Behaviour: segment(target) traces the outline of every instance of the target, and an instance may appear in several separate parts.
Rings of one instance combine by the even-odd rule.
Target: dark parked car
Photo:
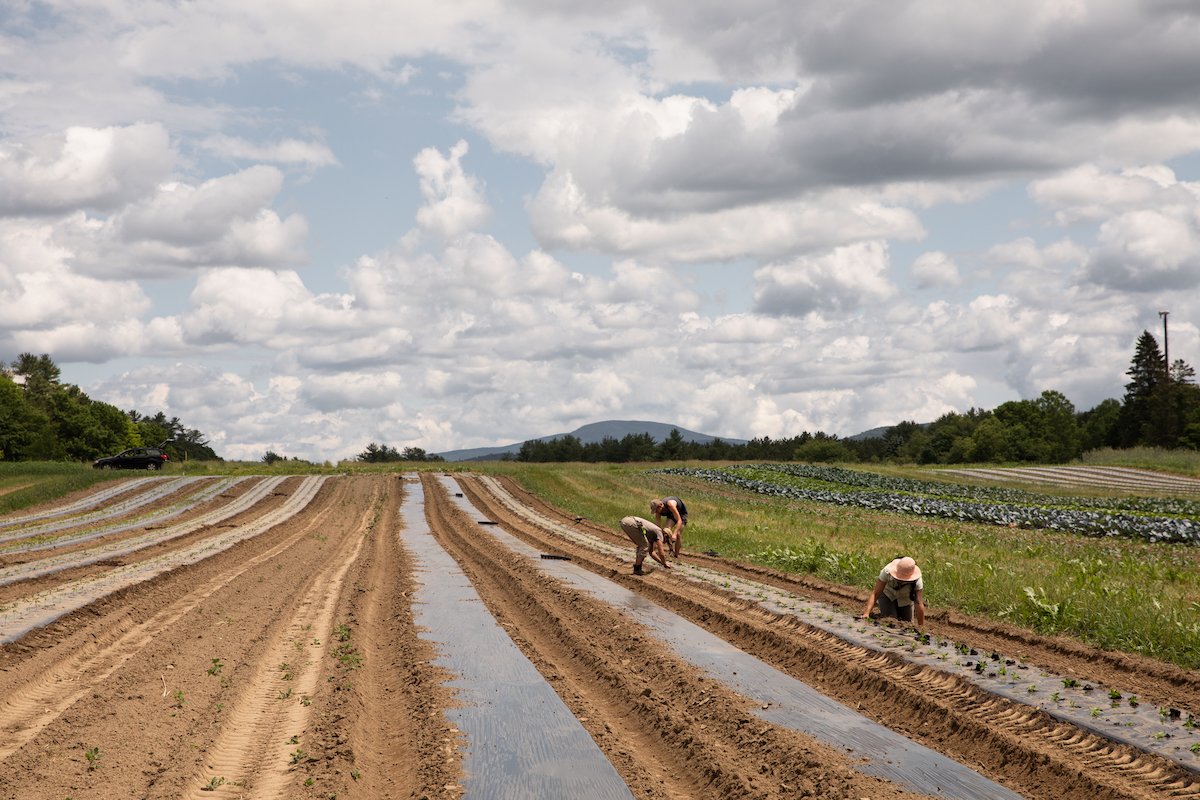
[[[169,460],[167,453],[160,447],[140,447],[127,450],[117,455],[99,459],[94,462],[93,467],[97,469],[138,469],[157,470],[162,468]]]

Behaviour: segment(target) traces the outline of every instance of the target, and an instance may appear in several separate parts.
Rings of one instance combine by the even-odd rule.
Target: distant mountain
[[[849,440],[856,441],[861,441],[874,438],[882,438],[894,426],[883,426],[870,429],[848,437]]]
[[[706,444],[718,438],[730,444],[743,444],[748,440],[714,436],[695,432],[676,425],[647,421],[612,420],[587,424],[571,432],[538,437],[533,441],[550,441],[570,435],[575,437],[585,444],[598,443],[607,438],[620,440],[629,435],[649,434],[657,442],[662,442],[668,437],[673,429],[677,429],[685,441]],[[524,441],[502,446],[463,449],[439,453],[447,462],[489,460],[503,457],[507,454],[517,455]]]

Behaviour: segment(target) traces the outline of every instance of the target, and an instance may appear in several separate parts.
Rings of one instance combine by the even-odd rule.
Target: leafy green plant
[[[294,765],[300,763],[308,758],[308,753],[302,749],[297,748],[290,755],[290,763]]]
[[[214,676],[220,675],[224,665],[220,658],[212,658],[210,666],[206,669],[207,675]]]
[[[202,791],[214,791],[219,787],[227,783],[224,777],[212,776],[201,788]]]
[[[102,755],[99,746],[92,746],[94,747],[87,748],[84,753],[87,763],[87,769],[90,771],[97,769]]]

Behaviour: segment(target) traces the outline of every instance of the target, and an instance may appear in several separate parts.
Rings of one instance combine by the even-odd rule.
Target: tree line
[[[445,461],[440,455],[427,453],[424,449],[416,447],[405,447],[400,451],[385,444],[379,445],[371,441],[364,450],[356,456],[355,460],[367,463],[382,463],[406,461],[435,462]]]
[[[156,446],[166,442],[165,448],[171,458],[177,460],[220,460],[200,431],[185,427],[177,417],[168,418],[162,411],[148,416],[135,410],[123,411],[110,404],[90,399],[78,386],[61,383],[61,371],[49,356],[23,353],[8,366],[0,362],[0,461],[50,460],[55,461],[89,461],[137,446]]]
[[[717,439],[703,444],[686,441],[676,429],[661,444],[648,434],[630,434],[618,440],[613,437],[587,444],[570,435],[547,441],[533,440],[524,442],[513,459],[531,462],[606,462],[704,460],[754,460],[824,462],[888,462],[933,464],[1010,462],[1063,463],[1079,457],[1083,452],[1103,447],[1122,448],[1149,446],[1170,449],[1200,449],[1200,388],[1195,383],[1195,370],[1180,358],[1168,365],[1155,337],[1145,330],[1137,341],[1122,400],[1106,399],[1090,410],[1080,412],[1061,392],[1046,389],[1036,399],[1005,402],[991,410],[975,409],[947,413],[931,423],[902,422],[887,429],[881,436],[846,440],[820,431],[774,440],[764,436],[739,444]]]
[[[929,424],[905,420],[873,438],[845,439],[818,431],[780,439],[761,437],[739,444],[716,439],[702,444],[688,441],[675,429],[660,443],[648,434],[633,434],[586,444],[574,436],[524,442],[513,459],[530,462],[619,462],[699,460],[755,460],[824,462],[977,463],[1013,462],[1060,463],[1077,458],[1085,451],[1103,447],[1124,448],[1139,446],[1200,449],[1200,388],[1195,383],[1195,370],[1180,358],[1168,364],[1154,336],[1145,330],[1137,340],[1122,400],[1108,399],[1081,413],[1060,391],[1047,390],[1035,399],[1006,402],[991,410],[974,409],[946,414]],[[91,460],[132,447],[168,442],[166,448],[174,460],[220,460],[201,433],[160,412],[150,416],[91,399],[76,386],[61,383],[61,372],[49,356],[23,353],[9,366],[0,361],[0,460]],[[362,462],[441,461],[442,457],[415,447],[396,448],[372,442],[355,459]],[[269,450],[262,460],[271,463],[285,458]]]

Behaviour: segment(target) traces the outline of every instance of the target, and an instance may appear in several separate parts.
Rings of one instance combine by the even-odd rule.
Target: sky
[[[649,419],[728,438],[783,437],[818,431],[839,435],[1061,391],[1080,412],[1122,395],[1137,336],[1149,329],[1174,359],[1200,363],[1200,6],[1187,0],[1014,0],[986,4],[941,0],[661,0],[657,2],[213,0],[0,0],[0,362],[45,352],[88,395],[126,410],[177,417],[227,459],[258,460],[268,451],[318,462],[352,458],[372,442],[435,452],[524,441],[607,419]]]

